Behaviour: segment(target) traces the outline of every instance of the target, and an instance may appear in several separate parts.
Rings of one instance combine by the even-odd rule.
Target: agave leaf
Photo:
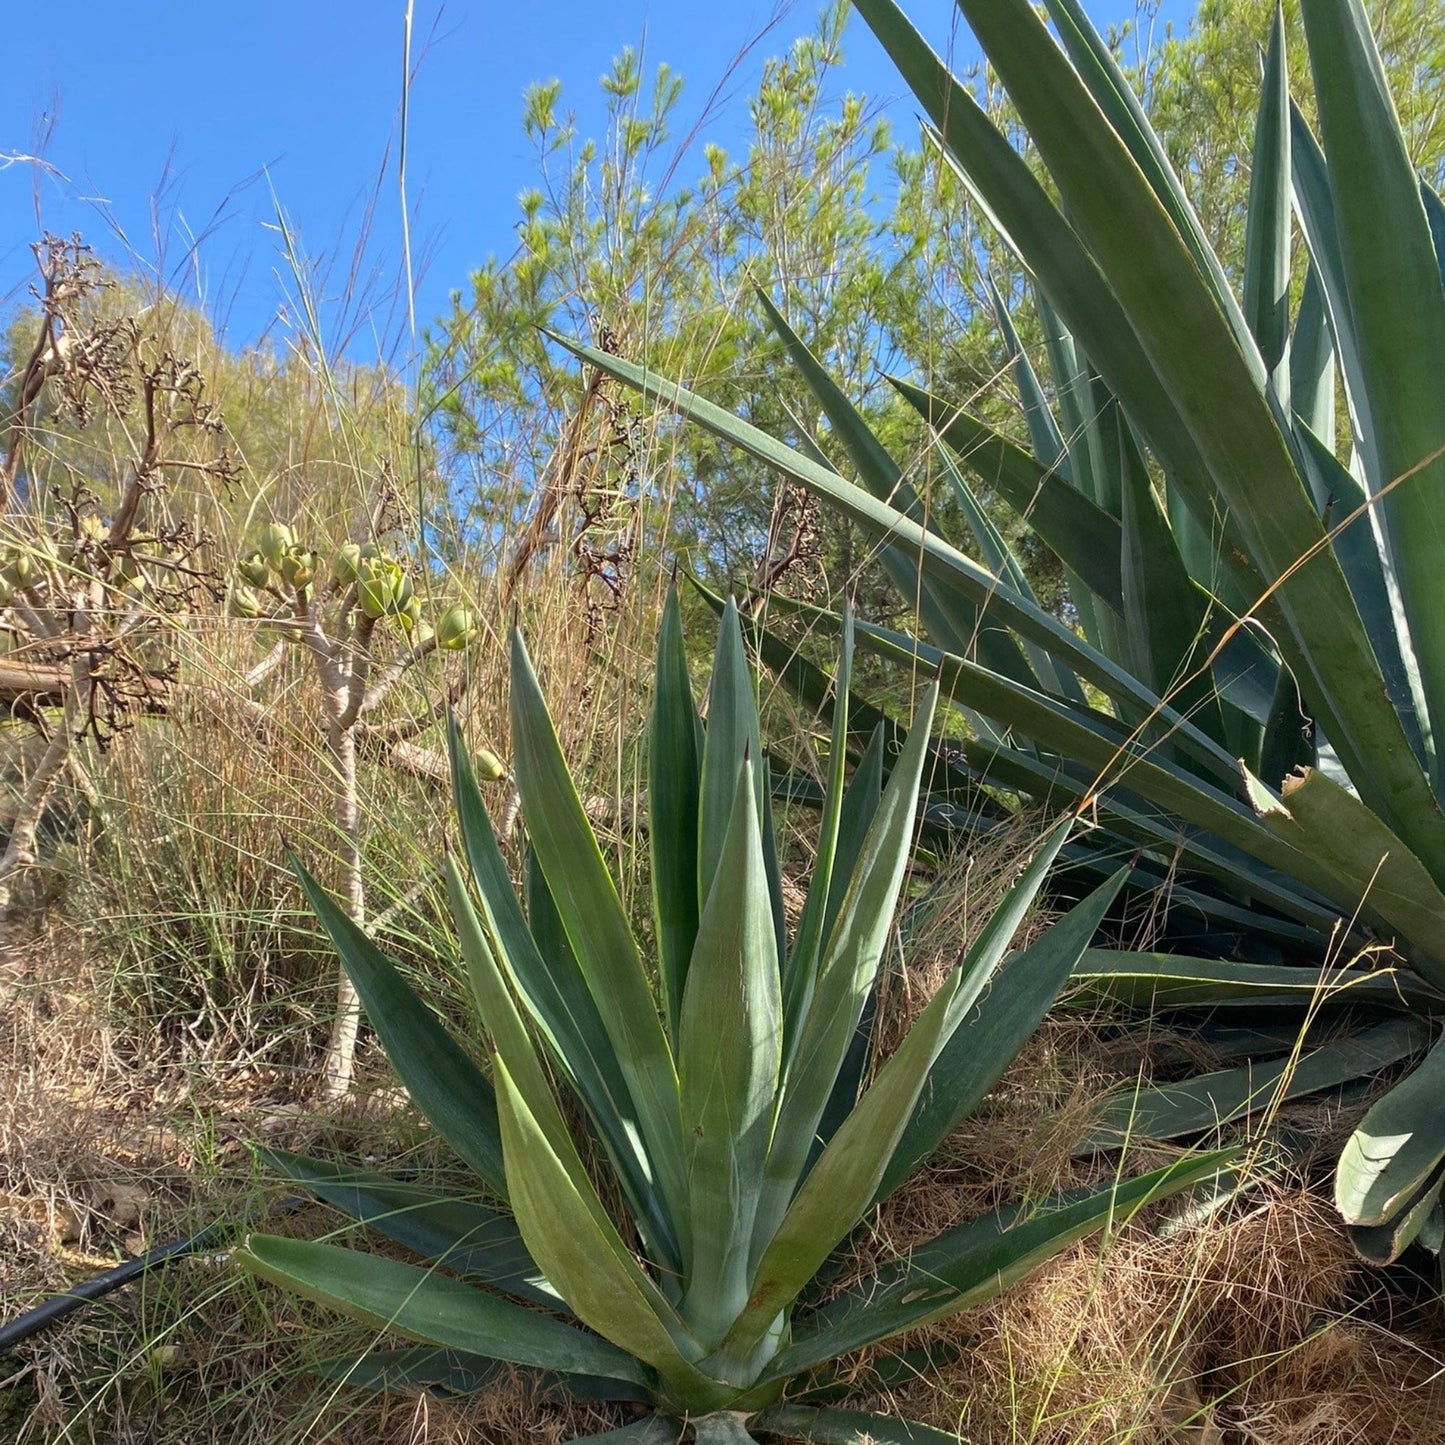
[[[1127,878],[1128,869],[1121,870],[1056,921],[1035,942],[1009,960],[994,985],[982,997],[940,1053],[874,1196],[877,1203],[888,1197],[976,1109],[1048,1013]]]
[[[1445,1007],[1445,999],[1406,971],[1397,969],[1374,970],[1342,968],[1322,973],[1307,967],[1269,965],[1179,955],[1091,948],[1084,951],[1073,977],[1083,1001],[1112,1001],[1150,1010],[1240,1005],[1255,1009],[1281,1004],[1308,1004],[1342,1000],[1424,1010]]]
[[[1330,525],[1334,551],[1350,583],[1389,692],[1417,758],[1424,765],[1428,758],[1421,724],[1424,710],[1417,662],[1400,614],[1398,593],[1379,547],[1374,510],[1362,512],[1366,498],[1365,490],[1319,436],[1298,420],[1295,428],[1307,478],[1325,521]]]
[[[1071,219],[1105,271],[1168,394],[1184,419],[1259,571],[1278,582],[1275,595],[1295,640],[1286,657],[1362,797],[1415,848],[1429,856],[1445,856],[1445,822],[1410,752],[1343,575],[1330,552],[1317,549],[1322,533],[1286,438],[1262,391],[1263,365],[1254,347],[1242,348],[1172,225],[1140,178],[1135,167],[1026,0],[959,0],[975,34],[994,64],[1063,198]]]
[[[829,904],[833,888],[845,802],[845,771],[847,756],[849,699],[854,649],[854,632],[851,606],[845,606],[839,659],[833,683],[832,725],[827,782],[817,848],[807,896],[799,921],[794,946],[788,959],[785,983],[785,1038],[789,1038],[810,1004],[823,946],[831,924]],[[840,878],[845,882],[851,877],[856,848]]]
[[[769,1143],[782,1058],[780,977],[751,766],[746,759],[736,779],[733,810],[689,969],[680,1022],[679,1048],[682,1112],[695,1246],[681,1310],[705,1348],[717,1344],[747,1300],[749,1248]]]
[[[937,684],[932,684],[917,710],[907,743],[892,772],[871,823],[827,943],[812,1000],[789,1060],[771,1146],[768,1152],[753,1238],[752,1260],[756,1262],[769,1249],[803,1175],[819,1125],[876,976],[893,917],[911,845],[929,729],[937,702]]]
[[[1157,135],[1110,48],[1090,23],[1080,0],[1044,0],[1046,8],[1067,53],[1115,132],[1120,136],[1191,253],[1201,275],[1208,281],[1220,306],[1241,339],[1246,335],[1246,322],[1237,305],[1223,269]]]
[[[991,1299],[1070,1244],[1106,1226],[1125,1223],[1138,1208],[1214,1177],[1237,1160],[1235,1151],[1224,1151],[1185,1159],[1092,1194],[1063,1196],[1026,1209],[1017,1207],[977,1218],[915,1249],[909,1258],[885,1266],[812,1314],[795,1322],[793,1341],[771,1362],[769,1378],[781,1379]]]
[[[1311,722],[1302,711],[1297,684],[1287,668],[1279,668],[1270,716],[1264,727],[1256,770],[1265,780],[1279,780],[1270,785],[1279,787],[1285,777],[1297,769],[1317,767],[1318,752]]]
[[[934,1063],[991,978],[1067,836],[1073,820],[1068,818],[1043,840],[1034,858],[982,931],[963,962],[944,983],[818,1158],[761,1254],[748,1306],[728,1340],[731,1346],[745,1351],[761,1340],[777,1312],[787,1307],[869,1206],[908,1123]]]
[[[1401,1202],[1386,1222],[1375,1226],[1350,1225],[1349,1230],[1352,1245],[1363,1260],[1378,1266],[1389,1265],[1397,1260],[1409,1245],[1422,1235],[1432,1218],[1441,1209],[1441,1187],[1445,1169],[1443,1165],[1437,1167],[1416,1189],[1412,1195]]]
[[[788,1404],[775,1406],[757,1416],[752,1422],[752,1429],[762,1434],[776,1434],[791,1440],[819,1442],[823,1445],[918,1445],[968,1445],[962,1437],[919,1422],[895,1416],[827,1407]]]
[[[1409,159],[1367,18],[1358,0],[1308,0],[1303,11],[1320,121],[1331,178],[1344,278],[1361,358],[1371,425],[1359,438],[1373,492],[1411,471],[1415,476],[1383,499],[1382,510],[1413,646],[1419,657],[1430,722],[1435,728],[1445,723],[1445,636],[1438,624],[1445,596],[1438,556],[1445,543],[1445,418],[1439,403],[1439,377],[1445,373],[1445,290],[1415,170]]]
[[[834,434],[838,436],[869,492],[925,529],[929,512],[896,463],[849,400],[761,289],[759,296],[773,328],[785,344],[795,366],[827,415]],[[987,622],[975,601],[919,571],[916,561],[896,548],[888,548],[883,561],[902,560],[902,572],[893,567],[895,585],[918,609],[928,631],[950,650],[983,658],[992,669],[1033,686],[1039,682],[1013,637]]]
[[[659,634],[651,721],[648,732],[649,830],[654,921],[658,945],[658,965],[665,1010],[672,1036],[676,1036],[688,962],[696,939],[700,907],[697,887],[698,867],[700,760],[698,742],[700,726],[689,680],[680,609],[675,587],[669,587]]]
[[[547,1370],[600,1376],[643,1385],[647,1382],[638,1361],[623,1349],[573,1326],[435,1272],[379,1256],[358,1257],[355,1251],[330,1245],[251,1234],[236,1254],[237,1262],[247,1271],[304,1297],[335,1308],[375,1326],[471,1354]]]
[[[1289,348],[1290,379],[1289,384],[1291,404],[1297,417],[1318,437],[1333,437],[1335,433],[1335,354],[1318,268],[1311,262],[1307,272],[1299,310]]]
[[[1122,611],[1122,585],[1119,566],[1122,540],[1118,521],[1072,486],[1054,464],[1040,462],[983,422],[901,378],[889,377],[891,383],[983,483],[997,491],[1076,575],[1113,610]]]
[[[507,1197],[494,1095],[487,1079],[403,980],[395,966],[293,856],[291,861],[304,893],[337,950],[387,1054],[409,1094],[437,1130],[500,1198]]]
[[[1425,1048],[1431,1031],[1423,1019],[1407,1017],[1393,1019],[1306,1052],[1266,1062],[1255,1061],[1174,1084],[1118,1090],[1105,1104],[1088,1136],[1075,1149],[1080,1153],[1116,1147],[1131,1138],[1166,1140],[1210,1132],[1236,1119],[1283,1102],[1373,1074]]]
[[[634,1213],[658,1262],[679,1271],[681,1256],[671,1221],[653,1180],[653,1167],[642,1143],[635,1104],[596,1005],[564,933],[534,854],[529,859],[527,884],[533,924],[529,927],[499,848],[454,716],[448,718],[453,791],[463,843],[481,904],[484,921],[497,958],[550,1049],[554,1061],[577,1089],[616,1167]]]
[[[992,619],[1068,662],[1077,674],[1117,701],[1149,711],[1160,707],[1159,700],[1110,660],[1077,637],[1069,628],[1022,598],[1000,588],[992,574],[938,537],[867,493],[719,407],[637,365],[548,332],[552,339],[584,360],[733,443],[845,513],[870,535],[904,544],[917,556],[925,575],[935,575],[989,607]],[[1208,747],[1209,741],[1174,711],[1165,706],[1159,712],[1164,721]]]
[[[491,1387],[507,1370],[498,1360],[430,1346],[422,1345],[399,1348],[380,1348],[328,1357],[311,1368],[322,1377],[361,1389],[390,1393],[424,1390],[428,1393],[453,1396],[472,1394]],[[533,1378],[544,1394],[580,1400],[625,1403],[646,1403],[649,1397],[643,1385],[602,1377],[540,1371]]]
[[[1429,1178],[1445,1158],[1445,1112],[1439,1104],[1445,1093],[1445,1043],[1437,1042],[1420,1065],[1372,1107],[1344,1148],[1337,1166],[1335,1193],[1337,1207],[1352,1226],[1377,1226],[1386,1224],[1407,1208],[1423,1181]]]
[[[1317,769],[1285,780],[1282,803],[1254,788],[1256,804],[1266,825],[1279,836],[1309,852],[1356,892],[1358,903],[1398,932],[1407,945],[1412,966],[1436,989],[1445,988],[1445,897],[1421,861],[1359,799]]]
[[[560,1159],[513,1080],[505,1060],[498,1054],[494,1067],[512,1203],[526,1247],[579,1319],[638,1360],[645,1362],[668,1378],[706,1385],[691,1365],[703,1352],[651,1279],[639,1267],[599,1204],[584,1197],[591,1184],[579,1183],[565,1161]]]
[[[304,1185],[319,1198],[422,1257],[436,1261],[457,1274],[474,1277],[504,1291],[554,1309],[565,1308],[526,1251],[513,1218],[466,1199],[433,1193],[418,1184],[278,1150],[261,1150],[258,1156],[271,1167]]]
[[[857,0],[855,6],[889,54],[938,130],[961,180],[995,222],[1034,277],[1043,299],[1067,321],[1114,394],[1121,398],[1207,536],[1218,535],[1220,553],[1238,577],[1252,596],[1258,595],[1257,573],[1238,540],[1232,517],[1218,518],[1213,484],[1196,442],[1168,394],[1103,272],[1023,158],[970,93],[951,76],[892,0]]]
[[[706,737],[702,755],[699,812],[698,872],[695,884],[699,908],[704,908],[711,892],[733,808],[737,778],[745,759],[761,760],[762,750],[753,678],[748,668],[736,604],[730,597],[723,609],[709,690]],[[761,821],[767,769],[754,768],[755,806]]]
[[[1119,416],[1123,540],[1122,571],[1124,594],[1124,656],[1137,676],[1161,697],[1165,697],[1217,742],[1224,743],[1223,720],[1207,659],[1209,601],[1189,576],[1167,520],[1155,496],[1144,459],[1139,455]]]
[[[1285,33],[1282,7],[1276,7],[1266,56],[1261,101],[1256,121],[1247,214],[1243,287],[1243,311],[1281,406],[1287,413],[1290,407],[1288,361],[1291,203],[1291,184],[1288,77],[1285,62]]]
[[[514,764],[529,834],[565,930],[631,1095],[657,1187],[682,1247],[686,1251],[686,1187],[683,1179],[678,1085],[673,1059],[631,927],[569,774],[539,686],[519,634],[513,632],[511,704]]]

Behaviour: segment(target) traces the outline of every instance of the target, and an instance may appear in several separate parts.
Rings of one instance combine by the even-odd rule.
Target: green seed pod
[[[395,571],[393,610],[399,615],[406,613],[415,599],[415,591],[412,579],[397,564],[393,563]]]
[[[261,615],[260,600],[251,588],[243,585],[239,585],[232,588],[228,601],[228,610],[231,616],[244,619],[255,619]]]
[[[279,570],[282,557],[295,543],[294,533],[288,525],[272,522],[262,528],[259,540],[259,553],[272,568]]]
[[[358,600],[363,613],[373,620],[379,620],[391,610],[394,597],[394,582],[384,562],[375,562],[364,566],[358,576]]]
[[[421,599],[413,595],[405,605],[397,610],[397,618],[403,628],[409,633],[413,633],[421,619],[422,613]]]
[[[279,563],[279,571],[286,584],[299,591],[309,585],[313,581],[319,560],[317,554],[300,545],[294,545],[281,555]]]
[[[30,552],[17,550],[11,554],[4,567],[4,578],[17,590],[31,586],[39,578],[39,570]]]
[[[258,551],[241,560],[236,567],[237,574],[249,586],[262,589],[269,584],[270,573],[266,563]]]
[[[358,580],[359,567],[362,560],[362,547],[355,543],[347,543],[338,549],[332,564],[332,577],[337,586],[342,587],[350,586]]]
[[[470,642],[476,631],[475,617],[470,608],[455,604],[444,612],[437,623],[437,634],[438,646],[445,650],[460,650]]]
[[[474,771],[479,781],[488,782],[499,781],[507,776],[507,770],[498,757],[490,750],[484,747],[478,750],[474,756]]]

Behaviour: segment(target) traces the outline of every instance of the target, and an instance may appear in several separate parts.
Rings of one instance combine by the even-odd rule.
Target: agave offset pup
[[[656,959],[645,960],[573,785],[524,644],[513,638],[511,701],[515,773],[531,848],[525,903],[514,890],[455,726],[450,743],[461,847],[445,864],[447,886],[490,1065],[480,1068],[406,986],[393,966],[303,869],[301,882],[351,974],[375,1029],[415,1102],[481,1182],[478,1196],[444,1198],[408,1182],[281,1153],[271,1157],[316,1193],[428,1262],[416,1264],[337,1246],[252,1234],[237,1257],[249,1272],[422,1343],[329,1363],[333,1376],[379,1388],[482,1389],[505,1361],[581,1398],[629,1404],[637,1417],[596,1439],[735,1442],[774,1435],[822,1440],[953,1440],[930,1427],[834,1408],[830,1361],[989,1298],[1062,1247],[1151,1201],[1215,1174],[1224,1156],[1191,1159],[1104,1190],[977,1218],[830,1296],[825,1286],[852,1231],[972,1110],[1017,1052],[1066,981],[1123,879],[1110,879],[995,975],[1069,828],[1059,824],[905,1038],[870,1075],[866,1022],[906,871],[937,683],[930,684],[885,785],[883,747],[876,738],[845,789],[847,706],[837,707],[815,869],[796,932],[786,938],[765,756],[738,615],[726,606],[703,726],[691,693],[677,600],[670,597],[661,634],[649,742],[649,815]],[[854,640],[845,626],[836,695],[846,700]],[[590,1168],[568,1118],[587,1121]]]

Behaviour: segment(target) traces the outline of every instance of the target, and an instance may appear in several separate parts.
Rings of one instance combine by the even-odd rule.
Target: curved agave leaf
[[[1445,416],[1439,403],[1439,378],[1445,371],[1445,289],[1415,170],[1409,159],[1367,18],[1358,0],[1308,0],[1302,7],[1323,137],[1335,198],[1335,214],[1344,278],[1363,366],[1362,382],[1368,402],[1371,425],[1359,439],[1374,492],[1410,473],[1411,480],[1382,499],[1382,512],[1413,647],[1419,658],[1432,733],[1445,724],[1445,634],[1437,623],[1445,604],[1445,584],[1437,561],[1445,539]]]
[[[494,1359],[426,1345],[372,1349],[361,1353],[348,1353],[324,1359],[311,1368],[324,1378],[362,1389],[387,1393],[406,1393],[421,1391],[440,1396],[464,1396],[490,1388],[508,1373],[505,1365]],[[533,1377],[543,1397],[558,1395],[575,1400],[645,1404],[650,1398],[645,1388],[637,1383],[601,1377],[540,1371]]]
[[[683,1123],[694,1245],[681,1312],[705,1348],[717,1345],[748,1299],[750,1243],[764,1178],[782,1066],[782,1004],[779,969],[751,763],[745,758],[735,783],[733,808],[689,967],[678,1036]]]
[[[606,1340],[495,1295],[488,1294],[448,1276],[380,1256],[367,1256],[364,1269],[358,1269],[356,1252],[335,1246],[253,1234],[236,1253],[236,1261],[247,1271],[302,1296],[343,1311],[370,1324],[471,1354],[547,1370],[598,1376],[645,1385],[646,1376],[635,1358]]]
[[[1104,1227],[1123,1224],[1141,1207],[1210,1179],[1238,1161],[1237,1151],[1223,1151],[1187,1159],[1085,1196],[1065,1195],[1029,1209],[1017,1208],[982,1216],[915,1249],[908,1259],[889,1264],[795,1324],[793,1340],[770,1365],[770,1377],[781,1379],[992,1299],[1065,1247]]]
[[[1051,1008],[1123,885],[1129,871],[1124,868],[1051,925],[1040,938],[1006,962],[1001,975],[940,1052],[876,1192],[875,1204],[889,1196],[977,1108]]]
[[[1409,1207],[1419,1189],[1445,1159],[1445,1111],[1440,1104],[1445,1095],[1445,1042],[1437,1042],[1421,1064],[1371,1108],[1343,1150],[1336,1171],[1335,1202],[1349,1224],[1366,1227],[1385,1225]]]
[[[1372,1074],[1421,1052],[1430,1041],[1431,1029],[1424,1019],[1409,1017],[1390,1020],[1298,1055],[1291,1054],[1269,1062],[1254,1060],[1242,1066],[1195,1077],[1180,1083],[1119,1090],[1105,1104],[1088,1136],[1076,1146],[1076,1154],[1117,1147],[1132,1138],[1167,1140],[1208,1133],[1238,1118]]]
[[[890,928],[910,849],[929,728],[937,700],[937,685],[933,683],[915,715],[913,729],[874,814],[829,938],[809,1008],[801,1021],[797,1045],[791,1050],[766,1163],[753,1236],[751,1262],[756,1263],[770,1247],[806,1170],[816,1134],[874,982]]]
[[[574,787],[539,686],[519,634],[513,632],[511,713],[515,771],[530,837],[566,933],[635,1106],[655,1182],[681,1246],[686,1252],[686,1188],[681,1155],[680,1103],[675,1065],[631,928]]]
[[[293,856],[291,861],[304,893],[334,944],[389,1058],[411,1097],[437,1130],[501,1199],[508,1196],[492,1085],[403,980],[394,965]]]
[[[1445,1009],[1445,998],[1400,968],[1373,970],[1345,968],[1323,971],[1297,966],[1273,966],[1223,959],[1196,958],[1182,955],[1089,948],[1084,951],[1072,978],[1078,991],[1072,996],[1086,1002],[1108,1000],[1154,1011],[1162,1009],[1242,1006],[1255,1009],[1281,1004],[1314,1005],[1330,1001],[1367,1003],[1426,1011]]]
[[[463,843],[495,955],[550,1050],[552,1058],[576,1089],[601,1137],[655,1259],[675,1272],[681,1269],[681,1254],[665,1204],[653,1183],[653,1167],[642,1142],[636,1107],[598,1010],[559,921],[534,856],[529,858],[528,889],[532,920],[525,918],[494,834],[454,715],[447,722],[454,797]]]
[[[433,1192],[418,1184],[278,1150],[260,1150],[257,1155],[272,1168],[307,1187],[317,1197],[424,1258],[433,1260],[460,1276],[477,1278],[503,1291],[555,1310],[566,1309],[527,1252],[513,1218],[471,1201]]]
[[[1056,826],[980,934],[965,959],[938,991],[819,1157],[760,1255],[750,1301],[726,1343],[744,1354],[757,1345],[780,1310],[785,1309],[868,1208],[903,1135],[934,1064],[992,976],[1066,838],[1073,819]]]
[[[704,1353],[651,1279],[640,1268],[594,1198],[586,1199],[592,1185],[576,1180],[566,1162],[559,1157],[511,1077],[505,1060],[496,1056],[495,1073],[511,1197],[521,1234],[532,1256],[579,1319],[626,1354],[655,1368],[666,1378],[706,1391],[709,1385],[692,1366]]]
[[[670,585],[659,631],[652,710],[648,735],[649,836],[654,922],[658,944],[658,972],[671,1036],[675,1038],[688,965],[696,938],[701,905],[698,894],[699,795],[701,771],[700,724],[690,684],[676,588]]]

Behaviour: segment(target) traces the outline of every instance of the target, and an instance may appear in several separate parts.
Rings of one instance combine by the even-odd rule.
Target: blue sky
[[[237,6],[150,0],[143,5],[89,4],[68,12],[65,24],[12,26],[6,84],[0,91],[0,301],[15,301],[34,273],[29,248],[41,230],[80,232],[110,262],[161,269],[172,283],[201,296],[233,344],[284,339],[286,321],[274,321],[290,290],[275,223],[279,203],[310,255],[333,257],[334,295],[364,234],[364,274],[375,277],[373,310],[346,318],[354,354],[376,355],[372,334],[401,334],[403,318],[393,309],[402,254],[397,159],[405,0],[252,0]],[[798,0],[776,13],[767,0],[614,0],[601,4],[569,0],[449,0],[444,6],[415,0],[408,160],[419,327],[445,307],[448,295],[486,256],[512,253],[517,195],[536,173],[520,124],[522,92],[531,81],[561,78],[565,108],[575,109],[584,134],[601,118],[597,79],[624,44],[641,45],[649,64],[665,60],[688,81],[681,110],[684,126],[697,116],[739,52],[758,40],[707,119],[706,137],[727,146],[743,134],[746,100],[763,62],[815,23],[816,0]],[[842,86],[887,103],[899,126],[911,127],[913,106],[864,25],[850,22]],[[977,53],[945,0],[914,0],[909,10],[935,45],[966,65]],[[1133,16],[1133,0],[1088,0],[1100,27]],[[1164,12],[1180,24],[1186,0],[1167,0]]]

